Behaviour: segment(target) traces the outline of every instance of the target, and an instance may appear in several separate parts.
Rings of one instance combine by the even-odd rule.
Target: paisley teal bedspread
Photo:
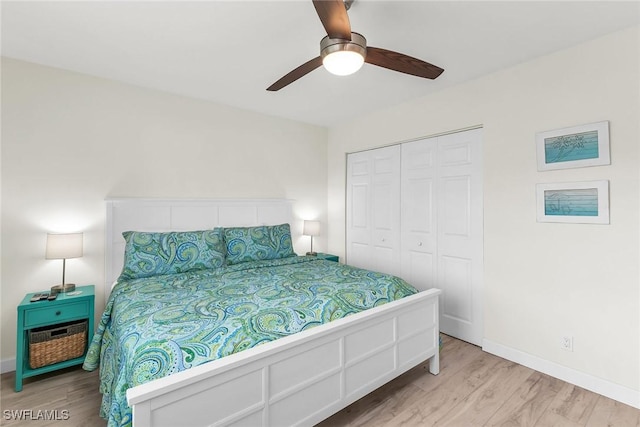
[[[289,335],[418,292],[399,278],[310,257],[294,257],[273,260],[248,262],[216,269],[128,280],[117,284],[111,294],[83,366],[87,370],[100,369],[102,400],[100,415],[107,420],[110,427],[131,425],[131,411],[126,402],[127,389],[281,337]]]

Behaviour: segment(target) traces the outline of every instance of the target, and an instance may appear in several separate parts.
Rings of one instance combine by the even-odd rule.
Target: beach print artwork
[[[597,181],[554,183],[541,183],[536,185],[537,211],[537,222],[545,222],[578,223],[587,224],[609,224],[609,180],[599,180]]]
[[[538,171],[604,165],[610,164],[609,145],[609,121],[604,121],[596,123],[559,129],[551,131],[538,132],[536,136]]]
[[[545,215],[566,216],[587,216],[598,217],[598,192],[596,188],[588,189],[558,190],[548,190],[544,192],[544,205]]]
[[[547,164],[588,159],[596,159],[599,157],[598,136],[598,131],[591,131],[576,134],[559,136],[557,137],[545,138],[545,161]]]

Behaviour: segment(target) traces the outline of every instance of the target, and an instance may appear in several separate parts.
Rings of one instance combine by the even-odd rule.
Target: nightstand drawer
[[[25,311],[24,327],[28,328],[33,326],[37,326],[43,324],[51,324],[83,317],[89,317],[90,309],[90,305],[88,301],[79,301],[81,302],[69,303],[48,307],[44,306],[41,308],[35,308]]]

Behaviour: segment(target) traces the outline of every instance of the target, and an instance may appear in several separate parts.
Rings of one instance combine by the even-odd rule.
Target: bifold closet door
[[[347,230],[347,263],[354,266],[396,275],[400,275],[400,145],[350,154],[347,158],[347,204],[346,208]]]
[[[418,289],[423,290],[435,287],[442,289],[440,312],[440,326],[442,332],[481,346],[483,331],[482,295],[483,255],[482,156],[482,129],[477,129],[402,144],[401,183],[401,276]]]
[[[435,182],[436,174],[436,162],[437,138],[431,138],[402,144],[401,181],[401,275],[408,282],[420,290],[436,287],[437,239],[436,213],[437,187]]]
[[[420,290],[439,288],[443,290],[440,301],[440,327],[442,332],[481,346],[483,334],[482,292],[483,278],[482,128],[400,144],[393,146],[351,154],[347,158],[347,198],[346,202],[347,242],[347,264],[400,276]]]
[[[482,128],[438,137],[436,177],[437,187],[437,270],[436,287],[442,289],[440,312],[440,331],[477,345],[482,345],[483,329],[483,198],[482,171]]]

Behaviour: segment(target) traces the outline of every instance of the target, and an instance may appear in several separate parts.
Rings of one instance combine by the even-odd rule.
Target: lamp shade
[[[313,236],[317,236],[319,235],[320,227],[320,222],[318,221],[312,221],[306,220],[304,221],[303,230],[303,235]]]
[[[70,233],[68,234],[47,234],[47,241],[45,259],[65,259],[83,257],[83,233]]]

